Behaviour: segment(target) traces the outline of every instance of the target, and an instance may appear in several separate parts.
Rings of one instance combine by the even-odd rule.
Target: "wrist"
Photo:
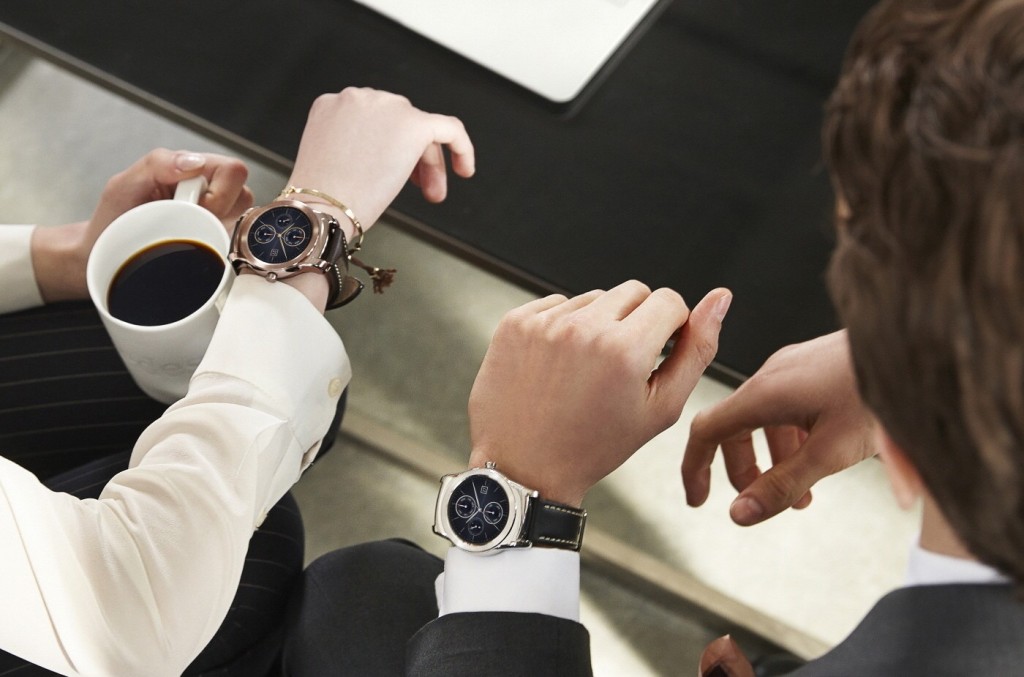
[[[345,258],[368,272],[373,282],[374,293],[380,293],[393,283],[396,270],[391,268],[382,268],[364,263],[354,256],[362,247],[366,230],[351,207],[334,197],[318,189],[298,186],[290,182],[278,196],[278,200],[304,196],[311,196],[315,200],[311,202],[303,201],[307,206],[311,204],[321,208],[321,216],[333,216],[345,239]],[[332,308],[346,303],[359,293],[364,286],[354,278],[348,278],[349,286],[347,298],[331,304]],[[376,220],[377,214],[373,214],[369,224]]]
[[[333,193],[326,189],[321,190],[316,183],[297,181],[294,174],[280,194],[287,199],[296,200],[306,203],[316,210],[333,216],[338,222],[345,235],[347,241],[351,244],[359,239],[360,231],[367,228],[358,218],[358,214],[348,201],[342,202],[337,198],[332,197]],[[359,228],[355,227],[357,223],[361,224]]]
[[[45,303],[86,298],[88,297],[85,272],[89,254],[85,236],[89,222],[82,221],[58,226],[37,226],[33,231],[30,246],[33,269],[41,297]]]
[[[581,508],[586,491],[560,479],[550,468],[545,466],[527,467],[527,463],[502,453],[491,453],[475,448],[470,455],[469,468],[482,468],[488,461],[493,462],[504,475],[513,481],[533,491],[537,491],[541,498],[576,508]]]

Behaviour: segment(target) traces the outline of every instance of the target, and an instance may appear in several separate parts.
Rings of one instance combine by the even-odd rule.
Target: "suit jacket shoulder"
[[[851,675],[871,675],[875,677],[954,676],[1020,674],[1024,661],[1024,605],[1015,597],[1012,587],[1005,585],[965,585],[916,586],[899,589],[883,597],[849,636],[833,650],[794,673],[800,677]]]

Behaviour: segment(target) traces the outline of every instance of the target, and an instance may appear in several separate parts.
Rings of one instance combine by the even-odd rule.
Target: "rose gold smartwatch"
[[[348,274],[348,254],[346,237],[337,220],[332,216],[314,209],[305,203],[293,200],[277,200],[264,206],[251,208],[242,214],[236,225],[228,258],[237,272],[244,266],[272,281],[311,271],[322,272],[327,278],[330,289],[326,309],[336,308],[353,300],[363,289],[363,283]]]

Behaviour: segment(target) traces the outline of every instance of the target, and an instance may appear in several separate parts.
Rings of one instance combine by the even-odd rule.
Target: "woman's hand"
[[[337,94],[326,94],[319,97],[312,106],[289,183],[294,186],[321,191],[346,204],[366,229],[373,225],[410,178],[429,202],[441,202],[447,195],[447,178],[443,147],[450,149],[453,172],[468,179],[475,171],[474,149],[464,126],[457,118],[420,111],[402,96],[366,88],[348,88]],[[327,204],[316,206],[336,214],[350,239],[354,234],[346,218]]]
[[[110,179],[90,220],[58,226],[35,228],[32,241],[32,260],[38,286],[44,302],[87,298],[86,265],[93,245],[107,226],[123,213],[144,203],[173,197],[177,182],[201,175],[206,177],[209,187],[198,203],[219,217],[229,230],[239,215],[253,203],[253,195],[245,183],[249,173],[246,167],[240,160],[220,155],[156,149]]]

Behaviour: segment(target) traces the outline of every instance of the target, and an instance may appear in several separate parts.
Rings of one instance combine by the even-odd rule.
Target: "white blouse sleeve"
[[[31,260],[31,237],[35,226],[15,225],[0,225],[0,314],[7,313],[39,305],[43,302],[36,282]]]
[[[133,452],[130,468],[113,478],[97,500],[82,501],[49,491],[29,473],[0,457],[0,648],[67,675],[179,675],[210,640],[225,616],[237,588],[249,539],[271,506],[289,489],[315,454],[333,416],[341,391],[351,379],[350,365],[338,335],[296,290],[253,276],[237,278],[209,350],[192,381],[188,394],[143,433]]]

